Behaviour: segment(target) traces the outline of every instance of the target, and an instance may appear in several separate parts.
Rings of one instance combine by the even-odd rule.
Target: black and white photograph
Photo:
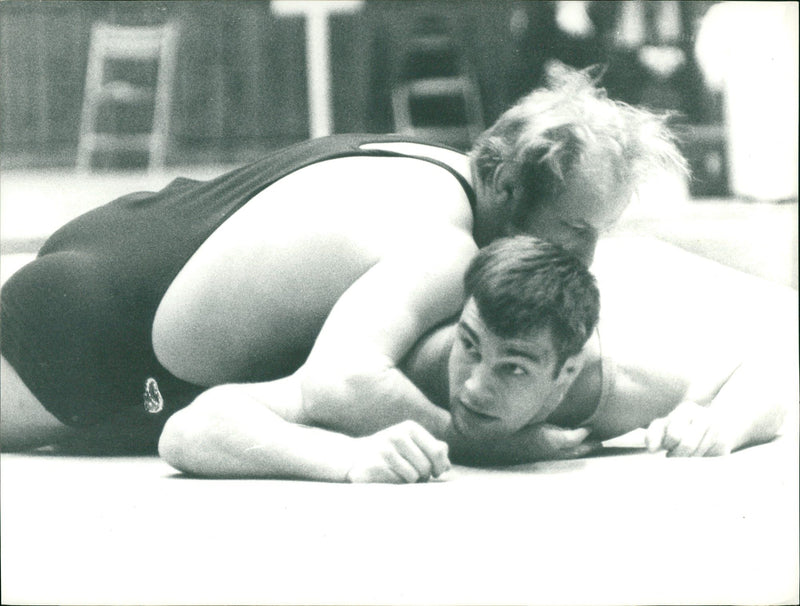
[[[0,568],[3,606],[604,606],[793,605],[800,602],[800,340],[798,319],[798,2],[686,0],[0,0]]]

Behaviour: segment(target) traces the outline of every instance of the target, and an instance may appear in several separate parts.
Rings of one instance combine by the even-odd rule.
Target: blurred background
[[[616,231],[656,237],[744,271],[797,288],[797,244],[798,20],[796,2],[447,0],[275,1],[260,0],[118,1],[3,0],[0,4],[0,267],[5,277],[34,253],[49,234],[72,217],[130,191],[160,189],[176,176],[210,178],[276,148],[308,138],[342,132],[405,132],[422,134],[464,149],[514,101],[540,83],[556,60],[577,67],[602,66],[602,84],[612,98],[669,112],[693,173],[687,180],[654,183],[631,208]]]

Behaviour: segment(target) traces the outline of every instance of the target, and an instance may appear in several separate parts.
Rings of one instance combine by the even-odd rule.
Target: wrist
[[[752,441],[754,428],[742,414],[734,407],[725,402],[713,401],[708,407],[711,412],[718,444],[723,447],[728,453],[745,446]]]

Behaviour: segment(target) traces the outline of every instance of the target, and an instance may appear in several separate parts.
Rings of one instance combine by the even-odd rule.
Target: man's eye
[[[515,364],[504,364],[501,368],[501,372],[504,374],[517,377],[522,376],[526,376],[528,373],[526,369],[519,365]]]
[[[477,349],[475,345],[468,337],[462,336],[460,339],[462,347],[466,352],[471,353],[476,353]]]

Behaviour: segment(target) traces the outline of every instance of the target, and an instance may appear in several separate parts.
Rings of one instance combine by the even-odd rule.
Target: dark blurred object
[[[521,94],[543,83],[547,63],[554,59],[578,68],[598,64],[606,67],[602,82],[610,97],[656,110],[669,110],[681,115],[683,121],[694,123],[708,122],[709,99],[693,55],[693,43],[699,21],[712,2],[683,2],[672,0],[625,0],[621,1],[595,1],[517,2],[511,15],[517,72],[517,91]]]
[[[587,3],[562,3],[554,1],[531,2],[523,0],[513,3],[509,16],[510,41],[512,46],[512,85],[513,97],[517,98],[544,84],[548,63],[552,60],[557,60],[571,66],[580,68],[595,64],[607,64],[607,54],[602,40],[597,34],[597,28],[589,22],[586,12]],[[578,18],[574,28],[564,29],[557,24],[559,9],[564,7]]]
[[[4,0],[0,2],[0,79],[3,98],[0,104],[0,161],[5,168],[74,166],[91,27],[97,21],[129,25],[152,25],[174,20],[182,23],[171,118],[171,142],[166,164],[242,163],[309,136],[309,113],[305,49],[305,20],[301,17],[276,17],[269,2],[216,0],[123,2],[107,1],[33,2],[29,0]],[[620,45],[617,36],[623,7],[640,2],[564,2],[517,0],[365,0],[361,10],[329,17],[331,88],[334,132],[388,132],[395,129],[391,98],[395,66],[414,19],[430,14],[446,18],[452,43],[475,77],[484,124],[490,124],[520,96],[539,84],[547,63],[553,59],[578,67],[605,63],[608,67],[603,83],[611,96],[635,103],[646,102],[683,112],[683,123],[714,124],[721,122],[721,103],[693,75],[693,57],[665,83],[642,71],[636,45]],[[677,46],[684,52],[695,30],[694,21],[712,2],[677,2],[683,25]],[[434,99],[425,106],[444,105],[444,109],[426,110],[415,105],[412,110],[421,120],[440,113],[462,121],[467,110],[462,99]],[[417,62],[419,76],[452,70],[459,58],[449,52]],[[655,50],[665,67],[676,54]],[[652,63],[653,51],[644,53]]]
[[[395,132],[428,138],[461,149],[468,149],[484,128],[480,97],[473,69],[466,60],[447,18],[443,15],[421,12],[410,19],[408,30],[399,42],[399,50],[393,65],[391,98]]]
[[[92,169],[95,153],[100,152],[118,160],[138,153],[146,155],[146,165],[151,171],[164,169],[169,133],[170,115],[176,59],[178,29],[176,24],[168,23],[152,26],[129,26],[115,25],[101,22],[93,25],[88,61],[77,156],[77,169],[85,172]]]
[[[600,65],[604,69],[600,82],[610,97],[634,105],[672,114],[671,122],[679,135],[682,149],[689,163],[692,174],[689,186],[692,197],[723,197],[729,195],[728,170],[729,157],[725,139],[720,95],[706,86],[694,55],[694,43],[702,18],[714,2],[683,2],[671,0],[625,0],[611,1],[518,2],[514,5],[511,22],[518,95],[543,84],[549,63],[556,60],[578,68]]]
[[[680,143],[680,147],[689,164],[691,173],[689,183],[689,193],[692,198],[700,198],[713,197],[719,198],[731,196],[728,179],[728,168],[729,160],[726,142],[725,128],[721,123],[711,125],[687,125],[676,128]]]
[[[293,143],[309,136],[303,18],[276,18],[266,1],[199,0],[190,2],[76,0],[67,2],[32,2],[28,0],[1,0],[0,5],[0,124],[0,160],[3,168],[74,167],[92,25],[99,21],[123,25],[149,26],[174,21],[181,24],[170,126],[170,142],[166,165],[183,164],[245,163],[273,149]],[[338,48],[333,73],[337,112],[348,114],[347,130],[363,130],[367,53],[363,52],[367,35],[355,14],[332,22],[331,43]],[[146,165],[146,155],[140,152],[125,163]],[[107,155],[97,154],[98,165]],[[110,114],[102,119],[114,120]]]
[[[389,132],[397,129],[392,104],[393,90],[397,83],[410,76],[419,79],[433,78],[438,74],[449,78],[458,73],[472,83],[466,96],[463,92],[428,101],[427,106],[440,105],[450,121],[490,124],[515,101],[514,86],[518,74],[512,65],[511,36],[509,30],[509,14],[516,0],[501,0],[465,2],[461,0],[367,0],[363,6],[364,28],[370,35],[369,62],[365,127],[368,132]],[[422,119],[436,111],[424,112],[418,107],[416,113]],[[468,102],[479,118],[468,118]],[[437,31],[446,35],[419,35],[427,30],[431,34]],[[473,94],[473,84],[478,101],[467,101]]]

